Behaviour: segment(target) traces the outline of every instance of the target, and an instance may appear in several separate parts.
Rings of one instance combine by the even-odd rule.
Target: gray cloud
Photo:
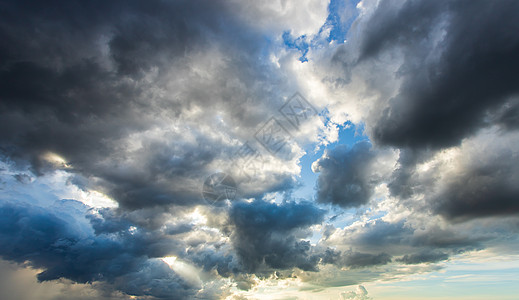
[[[317,197],[319,202],[338,204],[345,207],[358,206],[368,202],[372,194],[373,184],[370,179],[364,168],[373,160],[374,154],[370,151],[371,145],[367,142],[361,142],[349,149],[345,146],[339,146],[332,151],[327,152],[325,158],[318,160],[313,167],[314,172],[319,172],[317,191]]]
[[[212,298],[225,295],[218,279],[243,290],[251,289],[258,278],[295,276],[326,285],[354,284],[399,273],[391,268],[442,261],[463,252],[485,248],[494,242],[502,242],[517,231],[517,222],[509,220],[518,213],[517,162],[519,27],[517,2],[383,1],[359,14],[345,43],[340,46],[315,36],[299,39],[319,45],[307,51],[309,61],[299,67],[290,63],[291,50],[277,43],[291,20],[299,21],[293,32],[305,32],[318,21],[311,12],[296,16],[285,7],[308,10],[304,5],[288,3],[278,11],[268,5],[217,1],[95,1],[42,1],[2,1],[0,14],[0,152],[3,193],[0,206],[0,256],[7,260],[41,269],[37,279],[47,283],[61,278],[88,284],[107,297],[133,295],[148,298]],[[318,173],[316,203],[284,201],[276,204],[262,198],[269,192],[290,193],[299,171],[297,164],[269,156],[271,168],[242,195],[244,199],[217,207],[205,207],[200,192],[202,180],[216,170],[239,173],[240,169],[230,163],[241,144],[252,138],[258,126],[279,109],[284,97],[299,89],[310,92],[323,105],[342,103],[353,111],[340,111],[340,105],[329,105],[330,123],[352,117],[371,139],[351,146],[336,145],[311,166]],[[76,193],[98,191],[116,200],[119,208],[90,209],[76,201],[64,200],[48,206],[47,188],[37,180],[51,174],[67,177],[67,186],[80,189]],[[164,256],[173,256],[202,274],[203,287],[160,260]],[[322,270],[340,273],[341,269],[351,272],[349,278],[318,279]],[[322,204],[333,204],[337,214],[327,225]],[[318,80],[319,57],[326,55],[322,81]],[[409,270],[437,270],[436,266],[407,266]],[[277,15],[284,16],[280,23],[270,24]],[[12,186],[27,186],[14,194]],[[350,215],[348,208],[357,208],[357,216]],[[321,239],[316,242],[319,227],[323,229]]]
[[[437,251],[427,251],[409,255],[407,254],[402,257],[402,258],[397,259],[397,261],[407,264],[432,263],[448,259],[449,255],[445,253]]]
[[[351,232],[347,233],[348,239],[350,239],[352,245],[365,251],[388,251],[395,246],[409,244],[411,235],[413,234],[414,230],[408,226],[402,221],[394,223],[388,222],[381,220],[377,220],[367,223],[363,228],[354,228]]]
[[[400,149],[397,168],[393,172],[389,181],[388,186],[391,195],[406,199],[414,195],[414,194],[427,187],[428,185],[424,183],[420,184],[417,180],[417,174],[416,165],[425,161],[431,158],[432,151],[416,150],[407,148],[405,149]]]
[[[74,230],[74,225],[67,222],[65,213],[60,213],[65,219],[41,208],[22,206],[4,205],[0,208],[1,220],[0,240],[2,240],[0,254],[3,258],[20,263],[28,261],[33,267],[45,269],[38,276],[38,280],[45,281],[66,278],[81,283],[97,281],[103,281],[128,294],[141,296],[148,295],[160,298],[186,298],[195,292],[196,288],[187,283],[177,275],[162,261],[149,259],[153,257],[163,256],[174,247],[155,237],[138,233],[134,236],[127,230],[118,230],[116,235],[98,234],[94,236],[83,236]],[[109,232],[115,231],[110,228]]]
[[[366,123],[366,131],[376,146],[386,145],[398,148],[400,152],[398,166],[387,182],[391,195],[400,199],[401,203],[418,211],[425,209],[454,221],[464,221],[474,218],[516,214],[518,191],[511,182],[516,176],[515,171],[518,161],[515,152],[511,153],[507,144],[488,149],[500,155],[480,154],[458,170],[458,176],[441,176],[450,168],[435,165],[433,170],[423,172],[416,167],[433,160],[445,150],[461,147],[467,156],[471,156],[471,149],[461,146],[469,140],[474,147],[487,149],[486,143],[480,136],[490,129],[496,135],[510,138],[516,131],[518,83],[519,23],[515,13],[519,8],[515,1],[488,2],[410,1],[399,3],[382,1],[365,13],[365,18],[358,20],[354,32],[350,33],[351,47],[339,47],[333,59],[343,63],[346,75],[337,77],[337,83],[351,80],[350,73],[358,75],[377,96],[370,99],[362,116]],[[414,200],[426,194],[428,203]],[[356,199],[367,199],[365,193],[357,195]],[[356,90],[351,84],[345,87]],[[335,189],[347,189],[347,185]]]
[[[346,251],[344,252],[327,249],[323,258],[322,262],[325,264],[332,264],[341,267],[360,268],[386,264],[391,262],[391,257],[389,254],[385,253],[374,254],[350,251]]]
[[[466,171],[459,176],[450,178],[444,183],[443,190],[437,195],[432,197],[431,201],[436,212],[450,219],[457,220],[465,220],[469,218],[502,215],[509,215],[519,213],[519,188],[516,183],[519,179],[519,173],[516,164],[517,157],[511,153],[503,153],[498,157],[485,161],[474,162]]]
[[[499,235],[493,234],[491,229],[483,232],[479,232],[462,227],[452,228],[443,228],[432,221],[426,223],[416,224],[432,218],[425,214],[424,216],[417,216],[418,220],[410,217],[399,221],[391,222],[379,219],[366,222],[361,225],[354,225],[341,229],[337,229],[330,236],[326,237],[324,244],[347,250],[332,250],[328,249],[323,257],[323,263],[329,263],[347,267],[356,268],[388,264],[392,261],[407,264],[433,263],[447,259],[451,256],[469,251],[483,248],[499,239]]]
[[[384,153],[374,149],[368,141],[363,141],[355,144],[351,149],[341,144],[331,151],[327,151],[322,157],[312,165],[313,172],[320,172],[317,183],[317,200],[322,203],[330,203],[339,205],[346,208],[351,207],[357,207],[364,204],[367,204],[373,194],[375,186],[383,181],[387,167],[381,164],[377,164],[378,160],[377,156]],[[391,163],[391,161],[386,161],[386,163]]]
[[[81,174],[86,188],[103,191],[129,210],[151,206],[175,204],[184,205],[201,204],[198,182],[217,167],[219,160],[230,161],[242,142],[251,137],[258,125],[265,120],[266,111],[275,111],[281,102],[283,89],[271,89],[287,81],[268,65],[258,63],[255,57],[260,55],[261,39],[256,38],[257,33],[230,13],[228,4],[217,1],[206,3],[186,1],[172,2],[153,1],[143,5],[140,1],[116,2],[72,2],[65,4],[6,2],[0,26],[0,33],[5,39],[0,52],[0,96],[3,100],[0,106],[0,149],[3,155],[23,166],[28,162],[35,173],[40,175],[55,168],[41,157],[48,151],[62,156],[70,167],[67,171]],[[276,190],[291,185],[290,174],[273,174],[277,181],[264,183],[263,188]],[[19,20],[30,20],[30,24]]]
[[[392,175],[388,186],[392,196],[399,197],[401,203],[417,211],[426,210],[433,214],[439,214],[451,221],[465,221],[475,218],[518,214],[516,200],[519,193],[514,183],[517,179],[517,152],[511,146],[517,139],[517,132],[504,132],[497,126],[490,130],[483,131],[476,137],[465,140],[460,147],[451,149],[453,157],[449,159],[444,152],[425,151],[405,149],[400,151],[399,165]],[[416,197],[425,197],[426,201],[416,201]]]
[[[483,1],[454,3],[439,1],[432,3],[425,1],[408,1],[398,9],[383,1],[371,18],[372,22],[366,31],[362,51],[363,60],[375,56],[392,49],[398,49],[404,53],[405,59],[397,74],[403,81],[399,93],[389,101],[389,105],[377,121],[373,128],[373,137],[377,142],[402,147],[442,147],[456,145],[465,137],[475,133],[477,129],[488,125],[483,118],[488,109],[502,107],[509,97],[519,93],[517,80],[519,37],[518,33],[519,25],[515,13],[519,8],[516,1],[487,2]],[[472,21],[475,17],[479,20],[476,24]]]
[[[145,4],[139,1],[43,3],[32,1],[3,1],[0,16],[0,36],[5,41],[0,48],[0,154],[2,159],[21,172],[43,176],[60,169],[73,176],[66,184],[75,185],[83,191],[100,191],[119,203],[118,209],[102,209],[87,213],[83,207],[74,217],[67,218],[68,206],[61,207],[63,214],[56,215],[45,208],[2,206],[7,218],[1,231],[4,246],[0,254],[6,259],[18,262],[29,261],[31,265],[45,270],[37,276],[42,281],[66,278],[76,282],[100,282],[128,294],[161,298],[184,298],[192,296],[201,289],[174,272],[158,258],[174,255],[208,273],[227,277],[244,272],[251,265],[240,260],[232,248],[219,240],[218,234],[182,220],[186,208],[204,203],[200,194],[201,181],[214,170],[228,165],[241,144],[252,137],[258,126],[280,107],[284,96],[294,92],[294,87],[275,65],[262,61],[267,44],[262,34],[234,13],[230,3],[189,1],[151,1]],[[265,250],[267,264],[272,267],[314,269],[317,259],[308,255],[310,246],[295,233],[287,243],[276,236],[270,239],[272,251]],[[273,170],[253,193],[261,195],[265,192],[290,188],[294,181],[290,172]],[[89,222],[79,229],[73,226],[75,218],[84,219],[85,214]],[[317,223],[323,212],[309,209],[308,213],[318,213],[312,220]],[[18,252],[6,245],[23,248]],[[18,240],[12,232],[24,237]],[[286,264],[285,258],[295,259]]]
[[[301,231],[314,224],[319,224],[323,219],[324,211],[309,203],[302,203],[288,202],[279,204],[256,201],[251,203],[236,203],[229,214],[230,222],[234,227],[232,242],[243,264],[249,272],[259,271],[265,268],[286,269],[297,267],[303,270],[309,270],[316,271],[319,256],[312,254],[310,242],[299,239],[307,236]]]

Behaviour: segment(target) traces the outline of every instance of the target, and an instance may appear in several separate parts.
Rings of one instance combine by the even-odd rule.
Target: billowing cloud
[[[403,204],[413,206],[416,210],[430,209],[432,214],[439,214],[451,220],[461,220],[489,216],[516,214],[517,191],[511,183],[518,160],[508,141],[514,139],[517,95],[517,51],[519,36],[512,33],[519,25],[514,13],[517,3],[510,1],[495,3],[478,2],[473,5],[446,2],[408,1],[400,3],[363,1],[360,6],[361,15],[348,33],[350,44],[338,47],[333,57],[323,59],[334,62],[335,66],[324,65],[323,70],[329,70],[326,80],[330,95],[343,98],[332,103],[330,111],[339,120],[341,114],[350,114],[349,120],[363,120],[372,143],[378,147],[389,146],[398,149],[399,159],[394,172],[386,182],[391,196],[402,199]],[[356,180],[358,188],[352,206],[367,202],[366,198],[373,191],[361,174]],[[319,184],[332,186],[331,182],[348,182],[333,172],[330,180],[324,180]],[[339,190],[338,195],[348,195],[348,184],[324,190]],[[368,163],[371,150],[366,150],[357,156]],[[484,139],[494,134],[498,140],[492,145]],[[338,203],[337,198],[328,195],[329,202]],[[482,21],[473,27],[473,17]],[[425,196],[428,203],[414,200]],[[347,175],[353,177],[362,172],[354,171]],[[323,199],[323,189],[319,188],[319,199]],[[469,147],[487,149],[478,152]]]
[[[360,285],[358,285],[355,291],[352,291],[341,293],[340,298],[341,300],[345,300],[349,299],[354,300],[367,300],[372,299],[372,298],[368,296],[368,292],[364,286]]]
[[[391,262],[391,256],[386,253],[373,254],[349,251],[344,253],[338,252],[331,250],[327,250],[326,254],[323,260],[324,263],[327,263],[342,267],[359,268],[372,266],[377,265],[383,265]]]
[[[417,264],[427,262],[435,262],[448,259],[448,254],[439,251],[435,252],[431,251],[432,252],[422,252],[414,254],[409,255],[407,254],[405,255],[401,258],[397,260],[407,264]]]
[[[369,142],[363,141],[356,144],[350,149],[344,146],[339,146],[332,150],[326,152],[324,156],[312,165],[313,172],[320,172],[317,184],[317,201],[324,203],[330,203],[337,204],[343,207],[356,207],[368,203],[374,192],[375,187],[382,182],[391,171],[391,162],[393,154],[391,151],[380,151],[374,150]]]
[[[23,206],[3,205],[0,210],[2,218],[1,233],[2,245],[0,253],[4,258],[21,263],[29,261],[31,266],[45,270],[38,274],[39,281],[44,281],[65,278],[81,283],[85,283],[102,280],[110,283],[123,292],[135,295],[149,295],[161,298],[170,297],[175,293],[180,298],[186,298],[197,290],[180,278],[163,262],[159,260],[149,259],[147,251],[154,248],[152,239],[137,233],[134,239],[125,238],[124,235],[132,235],[128,230],[117,232],[123,236],[116,238],[104,235],[86,236],[74,231],[75,226],[66,221],[67,216],[61,218],[44,210]],[[154,281],[164,284],[149,285]],[[162,256],[166,253],[155,253]]]
[[[309,203],[298,203],[289,202],[278,205],[274,203],[259,202],[255,201],[251,203],[238,203],[234,205],[230,213],[230,222],[235,228],[232,237],[233,244],[244,265],[251,271],[255,271],[263,265],[276,269],[286,269],[296,267],[305,270],[311,270],[316,271],[320,256],[312,255],[310,242],[301,239],[307,237],[308,233],[305,233],[305,229],[314,224],[319,224],[323,219],[324,211]]]
[[[286,80],[271,65],[258,63],[254,55],[260,56],[261,41],[250,35],[245,24],[230,13],[228,4],[217,2],[206,3],[153,1],[144,5],[138,2],[116,3],[69,3],[47,14],[50,5],[10,2],[5,11],[1,27],[6,41],[3,47],[1,81],[2,99],[2,150],[11,160],[22,163],[29,161],[32,169],[39,174],[52,167],[44,158],[45,152],[60,156],[66,163],[69,171],[79,173],[86,187],[101,190],[118,201],[121,206],[136,210],[144,206],[173,204],[190,205],[199,203],[198,188],[200,177],[208,176],[211,171],[234,159],[234,155],[267,118],[267,113],[276,111],[286,96],[283,89],[271,89]],[[276,189],[291,184],[291,178],[298,168],[290,161],[285,170],[264,169],[270,174],[262,185],[263,189]],[[31,31],[21,19],[31,19],[38,32]],[[83,32],[80,42],[74,32]]]
[[[477,129],[488,125],[484,118],[487,111],[507,104],[511,97],[517,95],[517,69],[519,37],[509,34],[519,27],[514,11],[518,8],[515,1],[505,1],[498,3],[479,2],[474,4],[462,3],[415,1],[408,1],[400,7],[395,7],[388,2],[381,2],[371,17],[370,28],[364,32],[361,55],[361,60],[378,56],[388,52],[395,51],[403,53],[405,58],[397,73],[402,82],[398,93],[388,101],[388,105],[373,128],[373,137],[377,142],[399,146],[424,147],[444,147],[458,144],[463,137],[473,134]],[[472,21],[474,17],[480,21],[475,25]]]
[[[519,175],[517,165],[518,153],[512,145],[518,140],[517,132],[507,133],[499,133],[496,128],[482,132],[474,138],[465,140],[459,149],[454,150],[449,160],[442,159],[436,166],[437,170],[445,174],[437,183],[436,193],[432,194],[430,198],[431,204],[436,212],[452,220],[464,220],[472,218],[515,214],[519,213],[517,200],[519,195],[519,191],[515,183]],[[436,164],[433,159],[431,165]]]
[[[331,286],[342,299],[369,299],[364,282],[400,280],[410,274],[438,271],[463,256],[482,251],[510,254],[517,242],[518,170],[519,3],[509,0],[460,2],[412,0],[404,1],[246,1],[69,1],[65,3],[5,0],[0,7],[0,256],[9,271],[0,271],[0,285],[11,285],[8,276],[34,276],[30,285],[46,291],[42,298],[171,299],[253,299],[256,292],[275,299],[326,294]],[[237,189],[224,188],[230,199],[211,205],[202,197],[203,180],[218,171],[232,176]],[[306,99],[283,111],[294,94]],[[13,292],[33,299],[35,294],[13,288]],[[359,285],[355,292],[341,293],[347,285]]]

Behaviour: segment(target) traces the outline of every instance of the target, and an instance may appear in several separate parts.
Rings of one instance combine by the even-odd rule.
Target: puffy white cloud
[[[373,298],[367,296],[368,292],[364,286],[360,285],[358,285],[355,291],[352,291],[341,293],[340,298],[341,300],[345,300],[349,299],[354,300],[368,300]]]

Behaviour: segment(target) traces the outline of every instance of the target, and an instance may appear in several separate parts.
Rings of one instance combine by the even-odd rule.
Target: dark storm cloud
[[[448,179],[439,195],[432,197],[431,202],[436,212],[452,220],[464,220],[476,217],[519,214],[519,187],[516,182],[519,182],[519,169],[516,164],[517,158],[516,154],[506,153],[500,153],[500,156],[492,160],[481,162],[476,162],[465,172],[459,176]]]
[[[326,152],[322,158],[315,162],[312,167],[315,172],[320,172],[317,183],[317,200],[322,203],[330,203],[339,205],[346,208],[351,207],[356,207],[368,203],[373,193],[373,188],[381,181],[372,169],[372,163],[375,159],[377,154],[368,141],[357,142],[351,149],[344,145],[340,145],[332,150]]]
[[[205,3],[198,1],[148,1],[144,3],[140,1],[68,1],[64,3],[60,1],[49,1],[45,3],[28,0],[26,1],[3,1],[2,35],[7,40],[1,51],[3,64],[15,61],[36,61],[50,67],[59,67],[84,58],[99,59],[98,46],[102,37],[109,39],[110,55],[116,63],[120,72],[138,75],[139,71],[148,69],[154,66],[160,66],[202,41],[203,32],[218,28],[220,15],[213,13],[218,12],[225,16],[225,9],[220,1]]]
[[[402,262],[406,264],[432,263],[448,259],[449,255],[445,253],[438,251],[424,251],[426,252],[422,252],[414,254],[409,255],[407,254],[403,256],[403,257],[396,260],[397,261]]]
[[[344,232],[343,237],[346,242],[351,245],[362,251],[388,251],[397,255],[402,251],[408,251],[400,247],[405,246],[412,246],[411,247],[436,249],[440,248],[447,249],[466,249],[476,247],[481,240],[478,236],[470,237],[456,232],[450,229],[442,229],[438,226],[432,225],[419,229],[413,228],[409,223],[407,226],[404,220],[393,223],[384,221],[379,219],[368,223],[361,227],[354,227]]]
[[[199,266],[205,271],[216,270],[219,275],[225,277],[229,277],[233,275],[240,274],[244,273],[244,269],[242,265],[238,260],[235,255],[218,251],[214,249],[209,249],[207,248],[202,250],[193,249],[189,249],[186,254],[190,261]]]
[[[438,249],[451,250],[455,252],[461,252],[481,248],[482,242],[493,239],[491,235],[487,236],[483,236],[474,233],[470,235],[471,234],[457,232],[455,229],[443,229],[436,225],[432,225],[424,230],[416,230],[410,240],[409,244],[415,247],[424,247],[432,249],[430,250]]]
[[[456,145],[465,137],[474,133],[478,129],[489,124],[483,119],[488,109],[503,108],[503,116],[513,112],[513,107],[502,107],[510,97],[519,94],[519,21],[515,14],[519,9],[519,3],[515,1],[408,1],[398,8],[393,7],[391,1],[384,1],[379,5],[368,23],[369,27],[364,33],[361,55],[361,60],[368,60],[398,48],[404,55],[404,62],[397,74],[403,81],[398,94],[389,101],[389,105],[374,125],[372,135],[376,142],[401,147],[435,148]]]
[[[378,265],[388,264],[391,260],[391,256],[386,253],[374,254],[355,252],[348,252],[341,258],[345,260],[341,265],[349,266],[355,268],[365,267],[369,266]]]
[[[355,68],[362,72],[376,73],[385,63],[388,70],[398,69],[384,73],[399,86],[393,93],[389,91],[375,74],[365,75],[367,83],[382,95],[377,104],[383,106],[383,110],[372,109],[368,114],[366,129],[376,145],[390,145],[400,149],[399,165],[388,181],[388,187],[392,196],[400,198],[405,205],[416,210],[428,209],[451,220],[461,221],[479,217],[518,214],[517,202],[519,192],[512,182],[517,176],[518,156],[505,144],[492,150],[496,154],[481,154],[460,170],[458,176],[445,176],[440,178],[446,167],[438,166],[426,172],[418,170],[417,166],[432,160],[442,149],[460,145],[468,139],[475,139],[477,135],[490,128],[498,128],[496,136],[516,132],[518,115],[517,97],[519,93],[519,20],[516,15],[519,8],[518,1],[501,1],[497,2],[481,1],[412,1],[401,3],[381,1],[363,24],[362,33],[359,37],[359,53]],[[419,195],[426,195],[428,203],[417,203],[411,200]],[[485,141],[479,139],[476,147],[484,147]],[[466,147],[462,150],[466,152],[472,151]]]
[[[519,98],[515,97],[509,101],[499,108],[493,111],[489,115],[490,123],[494,123],[499,125],[502,128],[508,131],[513,130],[519,129]]]
[[[402,221],[395,223],[386,222],[380,219],[366,224],[360,229],[356,229],[360,231],[358,235],[353,232],[353,236],[350,236],[351,242],[353,244],[357,247],[362,247],[366,250],[381,251],[394,245],[405,244],[409,243],[410,236],[412,235],[414,230],[408,226]]]
[[[171,235],[175,235],[185,233],[190,231],[193,229],[193,225],[189,224],[176,224],[174,225],[168,225],[165,230],[165,233]]]
[[[115,211],[111,209],[107,208],[103,208],[98,210],[94,213],[87,214],[86,217],[89,221],[96,234],[100,234],[115,233],[122,232],[127,230],[133,225],[128,219],[124,218]]]
[[[415,264],[439,262],[461,252],[482,248],[497,234],[473,229],[465,223],[441,223],[437,213],[454,222],[480,217],[518,214],[518,157],[516,151],[493,152],[495,157],[475,157],[457,173],[440,173],[441,166],[433,166],[425,177],[416,166],[433,159],[438,149],[456,145],[482,128],[495,125],[503,135],[519,128],[517,93],[519,89],[519,22],[514,18],[519,5],[513,1],[489,2],[410,1],[399,4],[383,1],[373,14],[362,14],[367,20],[361,40],[359,56],[346,42],[332,58],[333,71],[322,81],[334,83],[333,73],[342,74],[335,87],[346,87],[360,77],[373,75],[370,65],[385,69],[386,53],[402,52],[403,63],[394,77],[403,83],[398,91],[375,105],[388,107],[378,116],[376,107],[364,121],[373,143],[359,142],[351,147],[335,146],[312,166],[319,174],[317,185],[317,202],[351,208],[375,203],[374,188],[386,183],[392,197],[342,230],[322,223],[326,212],[310,202],[271,203],[258,200],[267,192],[289,190],[296,177],[279,170],[269,176],[269,184],[257,184],[253,202],[235,202],[227,207],[191,207],[202,203],[199,186],[218,164],[230,162],[239,142],[249,139],[268,113],[277,111],[284,92],[279,86],[300,83],[308,89],[309,82],[290,79],[284,73],[289,60],[268,47],[274,38],[247,26],[228,3],[217,1],[39,1],[2,1],[0,5],[0,159],[18,164],[9,179],[28,186],[35,179],[26,167],[39,176],[60,168],[72,176],[66,183],[85,192],[100,191],[118,202],[119,208],[89,209],[75,200],[60,201],[50,209],[8,204],[0,205],[0,257],[43,270],[37,277],[42,281],[66,278],[79,283],[96,282],[131,295],[178,299],[209,297],[221,280],[240,289],[250,289],[258,279],[278,271],[288,275],[297,268],[311,274],[326,264],[372,273],[368,268],[392,263]],[[203,287],[159,259],[171,255],[202,274]],[[317,233],[311,225],[323,225],[323,238],[313,246]],[[62,156],[66,163],[54,162],[44,157],[50,152]],[[392,173],[397,152],[383,147],[388,145],[399,148],[398,168]],[[384,213],[389,202],[388,217],[372,221],[373,213]],[[408,211],[412,213],[400,221],[393,221]],[[370,89],[376,80],[366,80]],[[279,58],[278,65],[266,61]]]
[[[97,281],[103,281],[128,294],[141,296],[148,295],[160,298],[186,298],[194,293],[196,288],[187,283],[179,277],[162,261],[149,259],[150,257],[163,256],[176,246],[155,238],[153,234],[131,233],[127,230],[119,230],[117,235],[108,235],[100,233],[93,236],[85,236],[73,229],[77,226],[68,222],[68,215],[60,210],[60,217],[50,211],[40,208],[5,204],[0,207],[0,254],[2,258],[21,263],[29,261],[31,266],[46,269],[38,275],[38,280],[43,281],[65,278],[82,283]],[[110,232],[115,231],[107,226],[103,227]]]
[[[69,1],[65,2],[3,1],[0,5],[0,114],[0,157],[11,167],[41,176],[61,168],[71,176],[67,182],[88,193],[93,190],[102,192],[119,203],[118,209],[101,209],[87,213],[84,206],[72,217],[67,217],[72,208],[68,206],[51,211],[41,208],[6,205],[2,207],[1,254],[3,258],[21,263],[26,261],[43,271],[38,278],[44,280],[67,278],[77,282],[102,282],[131,295],[182,298],[191,296],[201,288],[187,283],[158,258],[171,255],[213,274],[213,270],[226,277],[245,272],[252,262],[245,267],[231,247],[219,240],[220,236],[183,221],[186,206],[201,204],[200,183],[215,167],[215,160],[230,160],[238,148],[237,141],[245,141],[265,118],[265,111],[277,111],[284,93],[280,87],[289,81],[263,61],[266,46],[264,36],[243,22],[226,2],[215,1]],[[322,220],[322,211],[307,205],[287,205],[283,214],[294,208],[298,215],[291,219],[296,224],[278,224],[289,228],[274,228],[275,232],[290,233],[288,241],[275,233],[264,233],[268,248],[258,250],[269,267],[315,269],[318,258],[310,255],[310,243],[298,240],[304,227]],[[273,181],[264,189],[282,189],[291,186],[286,174],[272,174]],[[21,183],[24,177],[16,177]]]
[[[391,257],[389,254],[385,253],[374,254],[349,251],[342,252],[331,249],[327,249],[323,255],[322,264],[332,264],[341,267],[360,268],[386,264],[391,262]]]
[[[213,116],[218,110],[232,127],[244,130],[236,133],[240,139],[264,119],[263,107],[276,104],[277,95],[270,83],[270,69],[256,60],[259,48],[254,30],[250,30],[233,16],[228,5],[218,1],[203,2],[197,1],[71,1],[66,2],[4,1],[0,13],[0,35],[3,41],[0,54],[0,153],[21,166],[29,163],[33,172],[40,175],[56,167],[41,158],[48,151],[64,157],[70,167],[69,171],[82,175],[84,188],[100,190],[119,202],[122,208],[133,209],[174,203],[182,205],[199,204],[198,181],[209,172],[209,164],[217,158],[228,159],[237,149],[228,145],[222,134],[217,135],[219,121]],[[200,52],[211,58],[213,49],[233,56],[214,77],[200,74],[190,62]],[[143,134],[174,123],[185,124],[175,132],[164,131],[161,136]],[[185,116],[201,106],[212,114],[208,116]],[[141,150],[130,150],[131,143],[142,146]],[[212,65],[218,64],[216,60],[206,62]],[[277,82],[282,82],[283,78],[273,78]],[[200,62],[202,70],[208,66]],[[261,83],[269,85],[267,91]]]
[[[236,203],[229,214],[230,222],[234,227],[234,231],[231,237],[235,249],[247,271],[254,272],[261,269],[262,265],[277,269],[289,269],[295,267],[305,270],[316,271],[319,256],[312,254],[310,242],[299,239],[306,237],[305,228],[323,221],[324,211],[309,203],[285,202],[281,204],[270,203],[262,201],[255,201],[251,203]]]
[[[480,138],[465,145],[461,148],[462,154],[453,161],[445,163],[434,163],[434,153],[427,151],[404,149],[400,151],[399,166],[392,174],[388,186],[392,196],[399,197],[402,204],[417,211],[428,210],[435,214],[439,214],[452,221],[464,221],[475,218],[483,217],[511,215],[519,213],[518,201],[519,197],[519,190],[515,184],[519,177],[517,170],[518,156],[516,150],[510,147],[514,142],[503,142],[508,139],[517,140],[513,136],[507,135],[497,129],[492,134],[496,139],[490,140]],[[419,171],[416,166],[423,163],[427,163],[431,165],[427,171]],[[418,195],[424,195],[428,201],[422,202],[412,200]]]
[[[148,174],[136,175],[118,173],[101,168],[98,163],[108,157],[115,159],[115,142],[133,132],[148,128],[156,123],[149,116],[154,109],[152,102],[142,98],[143,87],[123,75],[137,77],[152,67],[165,65],[166,60],[183,53],[186,48],[200,40],[196,23],[199,17],[209,22],[213,19],[202,16],[208,11],[202,8],[193,15],[196,3],[151,1],[146,3],[135,1],[122,2],[80,1],[42,3],[37,1],[13,1],[4,3],[0,25],[0,34],[5,37],[0,58],[0,94],[1,132],[0,149],[12,159],[30,161],[34,170],[40,174],[46,170],[40,155],[48,150],[63,155],[77,171],[87,176],[98,176],[105,180],[102,184],[114,198],[129,207],[171,202],[172,193],[160,184],[154,184]],[[117,72],[108,70],[99,46],[103,38],[111,39],[108,45],[109,56],[117,66]],[[202,165],[212,158],[211,154],[202,152],[196,159],[196,163]],[[175,166],[165,164],[169,167],[194,169],[198,166]],[[187,24],[184,17],[191,14],[192,24]],[[181,192],[176,201],[182,203],[185,195]],[[207,4],[209,10],[218,4]],[[145,204],[138,202],[144,198],[148,200]]]
[[[391,262],[393,257],[399,257],[393,261],[408,264],[418,264],[428,262],[432,263],[448,259],[450,256],[468,251],[482,248],[484,244],[497,238],[496,234],[466,233],[452,228],[444,229],[434,224],[430,224],[420,227],[412,225],[412,221],[404,220],[393,223],[378,219],[364,224],[343,229],[326,238],[328,245],[340,245],[351,248],[349,251],[340,251],[328,249],[323,257],[322,263],[329,263],[341,266],[355,268],[385,264]]]
[[[131,251],[149,257],[159,258],[172,255],[197,266],[206,271],[216,270],[220,276],[228,277],[243,272],[244,268],[237,259],[235,254],[228,249],[222,242],[206,240],[186,241],[186,236],[178,235],[194,233],[199,234],[195,225],[186,223],[172,224],[167,224],[162,232],[155,224],[151,224],[146,219],[143,212],[123,212],[111,209],[101,209],[92,214],[86,215],[97,235],[115,236],[126,244],[131,245]],[[148,212],[156,218],[163,219],[154,209]]]
[[[397,167],[391,175],[389,179],[388,185],[387,185],[392,196],[399,197],[402,199],[406,199],[411,197],[417,193],[429,192],[429,187],[435,182],[431,180],[427,181],[423,179],[418,181],[418,176],[416,168],[417,165],[430,159],[435,152],[428,150],[418,150],[410,148],[403,148],[405,149],[400,149]]]

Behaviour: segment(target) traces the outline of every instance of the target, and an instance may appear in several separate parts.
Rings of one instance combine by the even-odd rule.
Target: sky
[[[156,0],[68,1],[0,0],[0,263],[0,299],[354,299],[517,299],[519,290],[519,1],[336,0],[210,1]]]

